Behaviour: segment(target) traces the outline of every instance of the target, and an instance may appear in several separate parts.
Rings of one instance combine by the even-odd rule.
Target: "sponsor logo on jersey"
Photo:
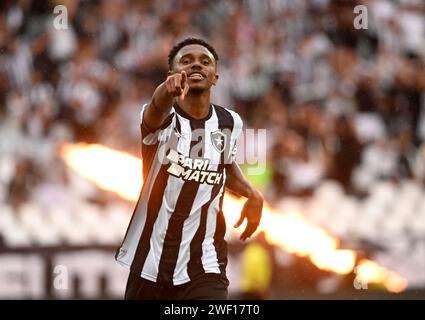
[[[217,172],[218,171],[207,170],[210,163],[210,159],[198,158],[194,159],[189,157],[184,156],[175,150],[171,149],[167,157],[170,160],[171,164],[167,171],[169,173],[174,176],[181,178],[186,181],[195,181],[200,183],[215,184],[220,184],[222,179],[223,173]]]

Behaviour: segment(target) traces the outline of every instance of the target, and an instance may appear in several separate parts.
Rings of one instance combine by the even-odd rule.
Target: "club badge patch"
[[[211,132],[211,140],[214,147],[218,152],[222,153],[225,149],[227,142],[227,136],[219,130],[215,130],[217,131]]]

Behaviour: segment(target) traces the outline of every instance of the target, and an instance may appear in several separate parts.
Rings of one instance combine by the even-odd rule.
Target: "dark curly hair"
[[[217,64],[218,59],[218,55],[216,51],[210,44],[203,40],[198,38],[186,38],[180,42],[175,45],[170,51],[168,57],[168,63],[170,71],[172,69],[173,61],[180,49],[188,45],[197,44],[203,46],[210,51],[214,57]]]

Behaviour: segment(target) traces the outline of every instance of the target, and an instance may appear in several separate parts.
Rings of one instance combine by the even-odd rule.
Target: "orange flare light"
[[[355,263],[355,253],[350,250],[337,250],[338,241],[322,229],[305,220],[301,215],[295,214],[282,214],[265,203],[263,210],[263,214],[261,223],[258,229],[264,231],[267,239],[270,243],[274,244],[291,253],[301,256],[308,256],[319,269],[335,272],[341,274],[348,274],[353,270]],[[237,221],[245,200],[236,198],[230,195],[226,194],[223,204],[223,210],[226,215],[226,219],[233,221]]]
[[[142,170],[142,165],[140,160],[126,153],[114,150],[98,144],[89,144],[79,143],[81,144],[71,145],[67,144],[62,147],[60,152],[62,157],[68,166],[81,176],[93,182],[101,189],[114,192],[124,199],[131,201],[137,201],[140,189],[143,183]]]
[[[321,228],[314,225],[298,214],[281,213],[265,203],[262,220],[258,230],[262,230],[270,243],[278,246],[288,252],[302,257],[306,256],[320,269],[341,274],[347,274],[354,271],[356,257],[356,253],[351,250],[338,249],[339,241],[334,237]],[[142,164],[141,160],[126,153],[117,151],[98,144],[79,144],[62,146],[61,155],[67,165],[80,175],[96,184],[99,188],[114,192],[124,199],[131,201],[137,201],[143,181],[142,174]],[[356,269],[357,279],[363,283],[383,283],[390,292],[402,292],[407,286],[407,280],[369,260],[362,260]],[[245,200],[226,194],[223,204],[223,208],[227,221],[237,222]],[[244,228],[242,226],[237,229],[231,228],[233,232],[241,233]]]
[[[375,262],[370,260],[365,259],[360,261],[356,269],[357,276],[356,279],[359,283],[383,283],[387,290],[394,293],[398,293],[404,291],[407,287],[407,280],[395,273],[390,271],[384,267],[379,265]]]

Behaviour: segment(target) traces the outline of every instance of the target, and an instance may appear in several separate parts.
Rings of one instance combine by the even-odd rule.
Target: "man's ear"
[[[216,84],[219,78],[219,74],[216,74],[213,81],[212,82],[213,85],[217,85]]]

